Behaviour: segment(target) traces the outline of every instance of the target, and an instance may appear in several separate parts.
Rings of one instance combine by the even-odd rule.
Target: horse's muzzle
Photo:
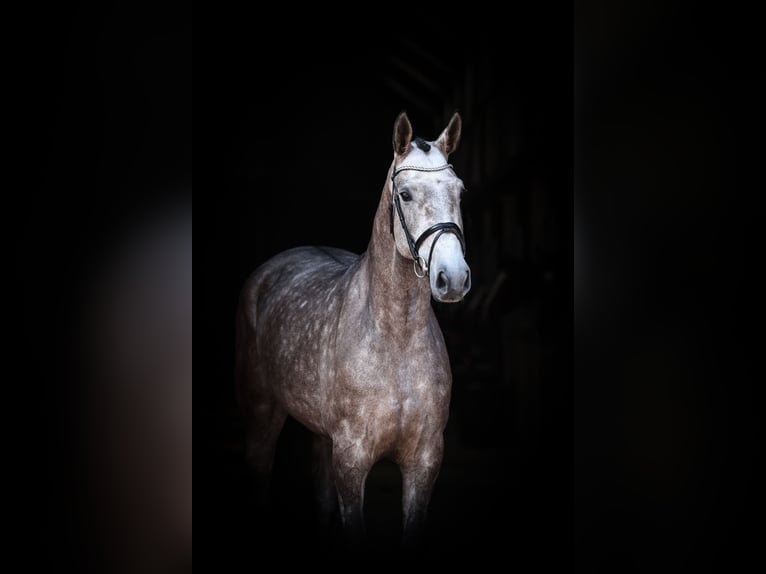
[[[432,285],[432,294],[437,301],[444,302],[457,302],[463,299],[471,287],[471,281],[470,268],[465,264],[455,268],[440,267],[442,268],[432,270],[434,277]]]

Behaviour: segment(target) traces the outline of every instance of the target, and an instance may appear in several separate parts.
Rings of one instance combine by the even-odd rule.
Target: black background
[[[586,569],[640,571],[721,571],[761,565],[763,496],[761,360],[763,305],[760,175],[763,117],[758,35],[748,11],[704,8],[684,2],[635,4],[576,4],[575,101],[575,442],[575,563]]]
[[[8,100],[5,203],[3,233],[7,233],[10,259],[15,264],[7,285],[16,294],[7,309],[20,326],[8,357],[21,375],[6,389],[7,433],[21,459],[14,465],[11,507],[21,506],[13,531],[20,540],[11,544],[25,565],[39,563],[39,570],[105,571],[104,564],[116,560],[103,548],[96,547],[86,515],[90,498],[86,488],[88,473],[101,462],[99,453],[85,455],[86,447],[81,435],[86,413],[95,406],[82,369],[84,359],[83,312],[102,293],[98,286],[108,268],[121,262],[118,249],[128,233],[139,237],[149,223],[191,203],[192,165],[192,13],[177,6],[155,6],[150,12],[132,2],[85,3],[12,8],[8,14],[9,32],[4,38],[9,73],[6,85]],[[135,412],[135,425],[143,424],[142,412]]]
[[[482,17],[483,34],[442,15],[378,35],[368,26],[351,26],[341,34],[315,32],[273,38],[235,31],[217,51],[212,79],[215,115],[214,146],[220,169],[209,191],[198,197],[195,229],[206,239],[194,246],[202,264],[195,269],[198,320],[195,371],[195,558],[199,564],[226,558],[254,565],[265,549],[301,547],[317,554],[309,441],[297,424],[288,424],[281,439],[275,465],[271,516],[259,517],[247,503],[249,482],[242,461],[241,425],[234,405],[232,325],[239,291],[246,277],[264,260],[289,247],[311,244],[338,246],[359,253],[365,250],[392,153],[391,138],[395,115],[406,109],[417,135],[434,140],[457,109],[464,119],[461,146],[450,159],[469,191],[462,202],[473,290],[464,303],[436,307],[450,352],[454,379],[445,461],[430,507],[431,523],[424,556],[432,560],[495,559],[512,549],[521,563],[551,560],[550,545],[569,553],[571,524],[572,142],[572,14],[563,9],[552,22],[540,9],[519,6],[501,28]],[[384,464],[374,469],[367,482],[366,513],[372,547],[368,556],[376,560],[399,559],[401,481],[395,466]],[[345,557],[341,548],[317,555],[332,561]]]
[[[226,59],[216,61],[214,77],[216,109],[215,155],[221,162],[214,190],[197,203],[196,229],[206,238],[195,250],[203,264],[197,268],[200,327],[197,331],[198,348],[206,349],[195,362],[195,441],[202,453],[195,458],[195,558],[224,555],[247,562],[266,547],[316,547],[312,490],[310,442],[298,426],[288,424],[280,443],[274,472],[273,515],[259,521],[247,502],[248,482],[242,462],[240,426],[233,403],[233,318],[240,286],[258,265],[281,250],[304,244],[334,245],[360,253],[368,246],[374,215],[392,156],[391,137],[395,115],[406,109],[417,135],[434,140],[457,109],[464,119],[461,146],[450,159],[469,190],[462,205],[474,288],[464,303],[436,308],[450,349],[454,381],[445,463],[433,497],[426,556],[447,561],[470,554],[481,561],[501,555],[513,545],[520,561],[539,561],[550,545],[570,548],[571,485],[572,67],[572,17],[566,10],[552,23],[538,10],[522,7],[502,30],[490,25],[488,34],[463,33],[456,22],[439,17],[381,35],[357,26],[339,35],[268,39],[245,33],[226,43]],[[399,474],[395,467],[382,464],[368,478],[366,506],[373,555],[379,560],[396,557],[401,515]],[[336,548],[323,557],[338,560],[343,552]]]
[[[320,25],[318,16],[297,10],[288,20],[255,14],[203,13],[198,41],[198,90],[203,99],[195,242],[197,343],[195,357],[195,555],[204,571],[232,571],[232,561],[256,568],[267,555],[289,565],[310,558],[310,485],[301,429],[288,427],[278,465],[281,488],[274,496],[286,511],[276,517],[273,532],[288,542],[289,553],[258,536],[242,500],[248,487],[238,460],[237,421],[232,415],[232,320],[239,284],[259,262],[291,244],[326,243],[362,251],[390,155],[391,121],[406,108],[419,135],[434,138],[455,106],[465,115],[465,138],[453,161],[470,188],[464,208],[470,264],[480,271],[475,290],[492,275],[483,257],[513,271],[487,327],[474,331],[490,373],[473,394],[466,392],[479,365],[458,370],[448,444],[467,450],[451,451],[434,498],[430,556],[471,560],[497,558],[507,567],[555,565],[593,571],[720,571],[762,561],[761,374],[762,286],[758,237],[762,118],[758,20],[733,8],[713,12],[685,2],[599,5],[577,2],[574,12],[512,5],[508,16],[465,9],[436,18],[387,7],[393,18],[344,13],[357,24]],[[146,11],[110,4],[59,9],[19,21],[24,42],[10,35],[17,104],[7,110],[23,125],[13,146],[29,186],[8,193],[6,231],[21,265],[24,331],[38,350],[40,325],[49,325],[48,338],[67,342],[72,299],[87,280],[86,269],[115,229],[129,222],[146,199],[191,182],[192,13],[186,8]],[[67,538],[61,535],[61,490],[49,490],[68,466],[60,416],[77,406],[77,388],[68,384],[66,342],[48,359],[33,351],[28,362],[42,385],[6,385],[6,392],[30,389],[33,396],[8,402],[36,406],[43,391],[51,398],[49,425],[24,449],[26,470],[44,444],[56,462],[23,501],[42,501],[32,523],[49,513],[49,558],[66,557]],[[525,421],[513,409],[520,403],[493,386],[502,381],[500,317],[536,299],[547,312],[531,322],[539,336],[539,399]],[[518,198],[520,258],[481,250],[487,208],[501,220],[500,196],[506,191]],[[379,489],[373,514],[383,549],[394,543],[393,490]],[[532,250],[534,191],[542,188],[546,198],[543,250]],[[438,310],[447,332],[465,333],[464,307]],[[412,61],[438,88],[420,84],[393,59]],[[574,247],[574,339],[571,335],[569,267]],[[414,45],[438,57],[447,71],[412,56]],[[452,359],[463,359],[464,342],[451,338]],[[375,484],[385,486],[395,474],[383,467]],[[489,99],[464,100],[466,85]],[[491,170],[476,169],[471,159],[477,152]],[[496,131],[479,135],[482,120]]]

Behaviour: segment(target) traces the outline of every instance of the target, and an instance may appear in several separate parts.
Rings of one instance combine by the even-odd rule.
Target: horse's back
[[[265,262],[249,276],[244,285],[240,297],[240,303],[249,307],[257,303],[260,295],[268,294],[290,296],[310,288],[320,288],[339,279],[353,264],[359,260],[359,256],[348,251],[336,248],[320,246],[306,246],[289,249],[276,255]]]

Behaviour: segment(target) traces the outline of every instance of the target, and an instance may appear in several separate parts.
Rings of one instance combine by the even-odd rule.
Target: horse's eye
[[[412,198],[409,192],[407,191],[403,191],[399,194],[403,201],[407,202],[412,200]]]

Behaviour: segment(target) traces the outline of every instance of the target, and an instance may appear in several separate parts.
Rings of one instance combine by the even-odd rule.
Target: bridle
[[[425,172],[438,172],[452,167],[451,163],[431,168],[406,165],[397,168],[395,164],[391,176],[392,200],[393,206],[390,207],[390,230],[393,237],[394,232],[393,223],[393,207],[395,207],[413,259],[413,265],[416,276],[420,278],[425,277],[429,272],[434,248],[439,238],[445,233],[453,233],[458,239],[465,256],[465,240],[461,229],[455,222],[445,222],[437,223],[425,230],[415,241],[406,224],[402,210],[397,186],[395,180],[396,176],[403,171],[409,170]],[[428,237],[436,232],[436,234],[431,245],[427,262],[418,252],[420,246]]]

